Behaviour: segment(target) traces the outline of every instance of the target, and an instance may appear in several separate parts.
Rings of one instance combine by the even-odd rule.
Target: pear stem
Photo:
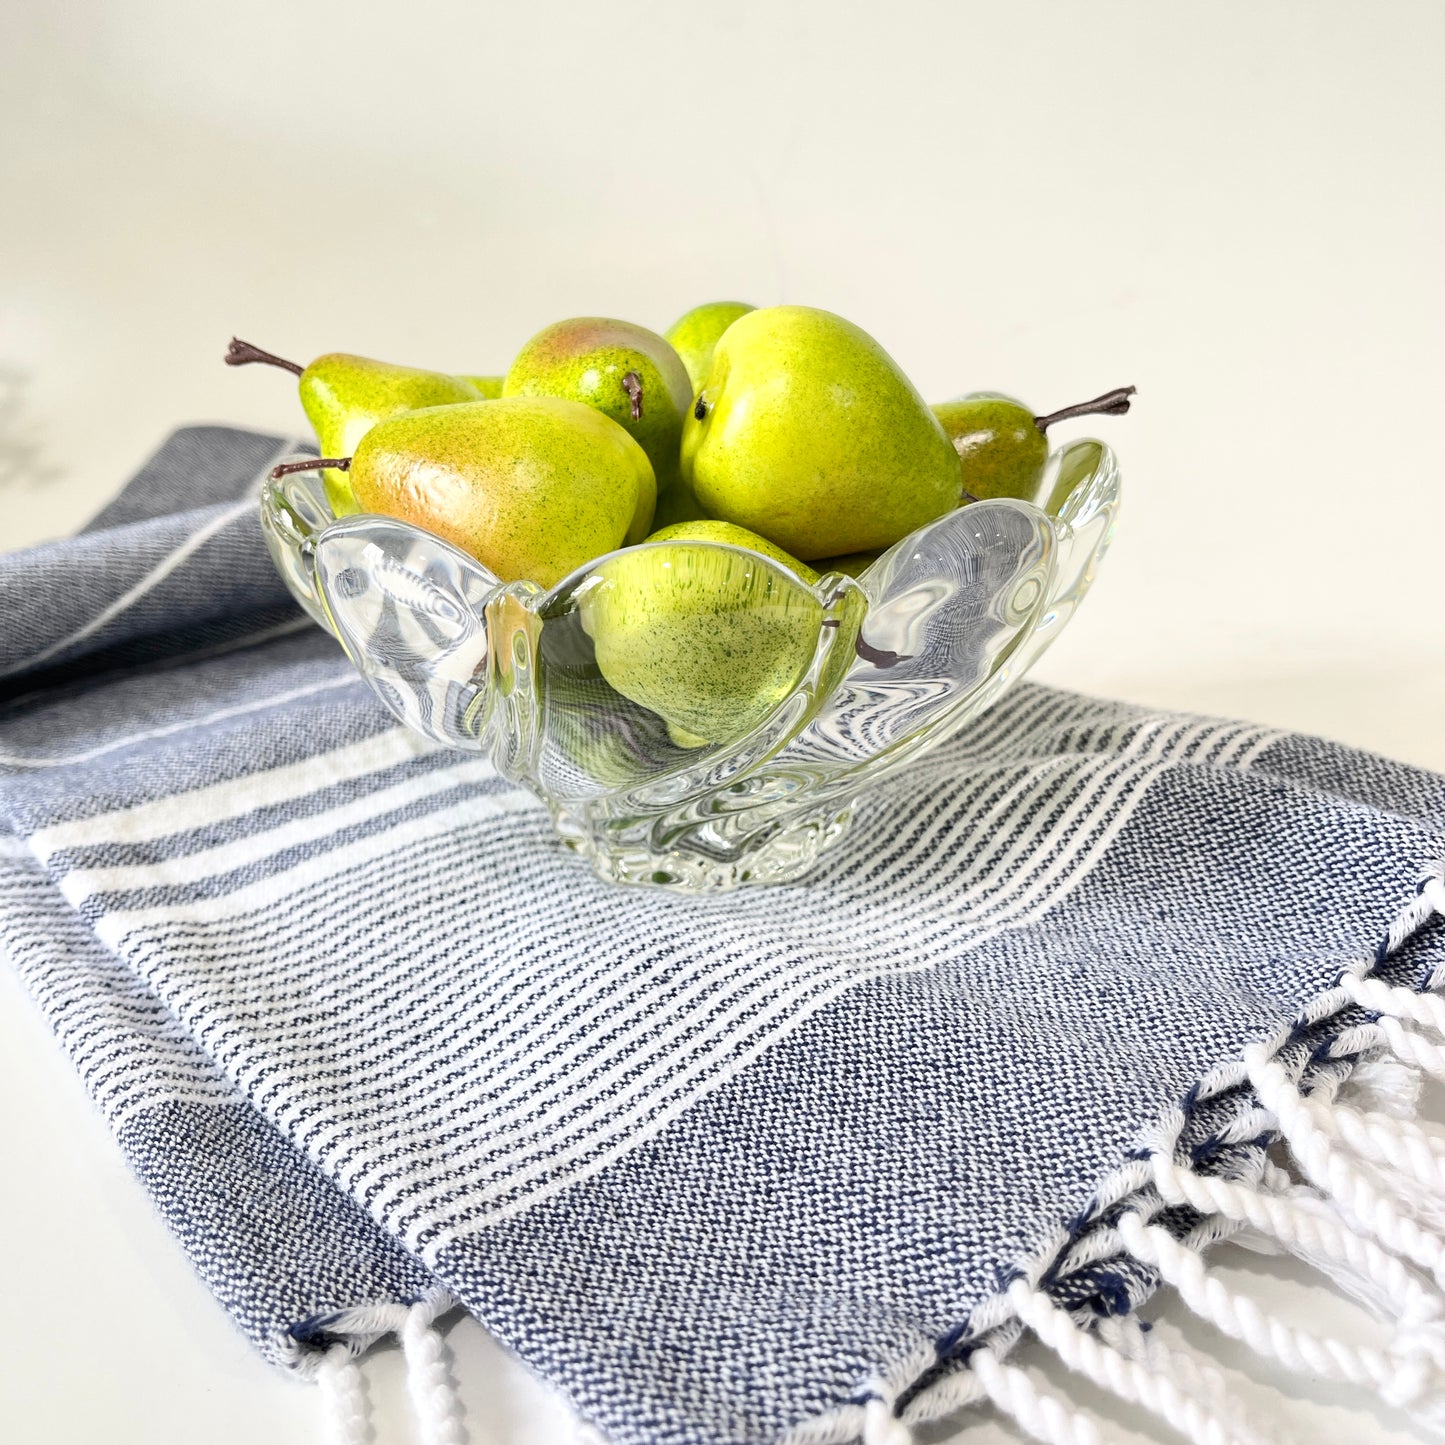
[[[855,640],[855,652],[862,659],[879,668],[888,668],[910,660],[912,655],[899,654],[893,651],[873,647],[860,634]]]
[[[642,378],[636,370],[630,370],[621,378],[621,383],[630,400],[631,406],[631,418],[636,421],[643,417],[643,385]]]
[[[300,377],[304,372],[304,367],[261,349],[248,342],[232,337],[224,359],[227,365],[238,366],[255,363],[262,363],[278,367]]]
[[[352,457],[342,458],[310,458],[277,465],[269,473],[270,479],[274,481],[286,475],[300,472],[325,469],[333,469],[344,472],[349,471]]]
[[[1035,419],[1035,425],[1041,434],[1046,434],[1049,426],[1059,421],[1084,415],[1121,415],[1130,411],[1130,399],[1136,392],[1134,385],[1115,389],[1089,401],[1073,405]]]

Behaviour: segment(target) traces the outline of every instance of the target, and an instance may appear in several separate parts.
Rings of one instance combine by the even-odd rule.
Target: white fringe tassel
[[[392,1333],[400,1339],[407,1367],[407,1387],[421,1445],[467,1445],[461,1401],[451,1374],[449,1350],[434,1321],[456,1305],[451,1295],[440,1292],[412,1305],[366,1305],[343,1313],[330,1326],[335,1333],[348,1336],[354,1343],[337,1343],[326,1352],[316,1374],[322,1390],[328,1445],[367,1445],[371,1433],[367,1396],[356,1353]]]
[[[1361,961],[1304,1021],[1310,1023],[1350,1003],[1374,1016],[1373,1022],[1351,1025],[1338,1041],[1342,1056],[1363,1048],[1395,1057],[1362,1066],[1356,1105],[1335,1101],[1338,1078],[1320,1074],[1312,1094],[1302,1089],[1273,1045],[1249,1048],[1242,1069],[1259,1105],[1230,1135],[1241,1141],[1265,1129],[1278,1133],[1307,1186],[1266,1160],[1260,1183],[1198,1172],[1173,1158],[1177,1140],[1155,1150],[1120,1198],[1135,1198],[1112,1230],[1098,1230],[1058,1263],[1062,1275],[1121,1250],[1152,1269],[1198,1317],[1291,1370],[1360,1387],[1425,1424],[1445,1430],[1445,1133],[1409,1118],[1423,1072],[1445,1080],[1445,998],[1374,978]],[[1132,1316],[1080,1323],[1032,1283],[1017,1278],[999,1302],[1066,1366],[1129,1403],[1151,1410],[1193,1445],[1257,1445],[1280,1438],[1275,1430],[1260,1431],[1228,1390],[1224,1375],[1185,1345],[1167,1346]],[[1205,1265],[1202,1249],[1231,1234],[1248,1247],[1287,1252],[1314,1267],[1385,1322],[1379,1338],[1359,1345],[1287,1323],[1226,1284]],[[970,1356],[966,1376],[1002,1411],[1045,1445],[1097,1445],[1100,1428],[1019,1367],[1007,1364],[990,1340]],[[1445,865],[1435,864],[1420,894],[1399,913],[1383,946],[1386,956],[1445,905]],[[1151,1219],[1153,1193],[1167,1206],[1189,1206],[1202,1220],[1184,1241]],[[878,1428],[865,1432],[865,1445],[895,1445],[882,1426],[892,1410],[879,1401]]]
[[[400,1335],[407,1366],[407,1385],[419,1431],[421,1445],[466,1445],[466,1434],[462,1421],[462,1406],[450,1370],[449,1353],[444,1339],[433,1323],[439,1314],[446,1312],[433,1300],[419,1302],[408,1309]]]
[[[1166,1371],[1149,1367],[1102,1342],[1100,1338],[1077,1324],[1045,1295],[1019,1278],[1006,1291],[1019,1319],[1070,1368],[1127,1402],[1151,1410],[1194,1445],[1244,1445],[1240,1436],[1216,1413],[1191,1396]]]
[[[1254,1301],[1230,1289],[1205,1267],[1202,1257],[1159,1226],[1146,1224],[1140,1213],[1130,1211],[1119,1220],[1119,1234],[1132,1255],[1155,1268],[1191,1310],[1229,1336],[1295,1371],[1373,1389],[1390,1405],[1405,1408],[1420,1406],[1430,1390],[1438,1393],[1445,1380],[1445,1335],[1438,1324],[1395,1333],[1382,1349],[1354,1345],[1291,1326],[1261,1309]]]
[[[1232,1237],[1247,1248],[1265,1248],[1268,1253],[1289,1253],[1327,1278],[1345,1295],[1354,1299],[1378,1317],[1404,1327],[1428,1323],[1445,1316],[1445,1297],[1404,1263],[1346,1221],[1326,1198],[1307,1185],[1295,1183],[1286,1172],[1267,1162],[1262,1183],[1267,1194],[1292,1203],[1306,1219],[1311,1217],[1319,1222],[1314,1237],[1301,1232],[1288,1244],[1245,1226]]]
[[[892,1402],[882,1398],[875,1398],[870,1400],[865,1408],[865,1419],[863,1437],[864,1445],[912,1445],[913,1437],[911,1429],[894,1414]]]
[[[1233,1393],[1224,1371],[1209,1362],[1174,1330],[1172,1343],[1166,1342],[1167,1324],[1156,1320],[1148,1330],[1134,1314],[1101,1318],[1095,1326],[1100,1337],[1124,1354],[1153,1371],[1170,1376],[1178,1388],[1211,1408],[1229,1427],[1243,1445],[1280,1445],[1281,1434],[1271,1421],[1265,1430],[1257,1429],[1258,1414]]]
[[[1029,1435],[1047,1445],[1104,1445],[1104,1438],[1095,1422],[1037,1383],[1024,1369],[1004,1363],[992,1349],[985,1347],[974,1352],[968,1366],[995,1407],[1011,1418]]]
[[[366,1445],[369,1435],[369,1413],[362,1375],[350,1347],[345,1344],[335,1344],[328,1350],[318,1369],[317,1380],[323,1394],[328,1445]]]
[[[1400,1199],[1380,1188],[1363,1168],[1336,1148],[1327,1129],[1316,1120],[1311,1102],[1302,1094],[1280,1062],[1257,1046],[1246,1054],[1248,1075],[1262,1103],[1276,1115],[1280,1134],[1300,1167],[1315,1185],[1337,1203],[1343,1214],[1374,1235],[1384,1247],[1431,1273],[1439,1284],[1445,1287],[1445,1238],[1421,1226]]]

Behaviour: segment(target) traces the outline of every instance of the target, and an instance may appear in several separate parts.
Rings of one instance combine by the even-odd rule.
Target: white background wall
[[[18,546],[78,525],[176,423],[217,419],[286,431],[302,424],[288,377],[219,363],[233,331],[298,359],[338,347],[444,369],[501,369],[532,330],[569,313],[620,314],[662,328],[691,303],[722,296],[810,303],[838,310],[877,334],[932,399],[980,387],[1012,390],[1044,411],[1125,382],[1140,387],[1134,415],[1097,424],[1120,451],[1128,494],[1119,536],[1094,597],[1040,674],[1071,687],[1309,728],[1445,770],[1444,497],[1436,421],[1445,393],[1445,7],[1439,0],[1020,3],[736,3],[699,7],[607,0],[576,4],[445,0],[251,0],[246,5],[174,0],[0,0],[0,545]],[[58,1386],[39,1369],[29,1377],[40,1400]]]

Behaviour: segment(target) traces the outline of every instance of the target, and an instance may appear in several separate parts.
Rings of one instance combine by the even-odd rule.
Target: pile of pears
[[[626,321],[588,317],[552,323],[524,345],[505,374],[453,375],[329,352],[304,367],[233,339],[228,364],[270,363],[298,375],[301,404],[319,439],[326,493],[334,514],[379,513],[406,520],[469,553],[503,582],[527,580],[548,589],[591,561],[645,540],[674,544],[609,558],[576,597],[602,675],[615,691],[662,717],[676,746],[693,747],[740,738],[793,687],[812,658],[823,613],[812,587],[827,571],[856,575],[889,546],[930,521],[979,498],[1040,499],[1050,425],[1069,416],[1128,411],[1132,386],[1040,418],[1009,397],[982,393],[930,407],[876,340],[837,314],[805,307],[713,302],[688,311],[663,335]],[[749,567],[718,542],[767,560]]]

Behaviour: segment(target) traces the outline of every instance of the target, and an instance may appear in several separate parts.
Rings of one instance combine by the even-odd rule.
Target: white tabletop
[[[691,303],[722,297],[824,305],[874,331],[930,398],[1001,388],[1045,411],[1127,382],[1140,388],[1134,414],[1097,425],[1121,454],[1127,495],[1119,536],[1087,608],[1037,676],[1101,694],[1297,727],[1445,771],[1445,666],[1440,665],[1445,491],[1433,424],[1445,392],[1445,86],[1445,8],[1422,2],[1160,5],[735,3],[693,15],[626,5],[250,1],[245,7],[79,0],[62,7],[7,7],[0,37],[0,546],[62,535],[86,519],[175,424],[205,419],[291,432],[302,424],[289,377],[219,362],[233,332],[297,359],[338,348],[457,371],[500,370],[532,330],[571,313],[619,314],[662,328]],[[12,1243],[0,1329],[0,1416],[23,1442],[303,1441],[315,1437],[311,1396],[254,1359],[153,1215],[12,975],[0,976],[0,1135],[0,1230]],[[565,1414],[466,1322],[453,1331],[476,1440],[535,1444],[570,1437]],[[1399,1417],[1339,1415],[1334,1393],[1279,1377],[1320,1439],[1408,1440]],[[385,1442],[407,1440],[395,1353],[370,1365]],[[1271,1279],[1254,1287],[1286,1303],[1291,1288]],[[970,1439],[1012,1438],[991,1424]]]

